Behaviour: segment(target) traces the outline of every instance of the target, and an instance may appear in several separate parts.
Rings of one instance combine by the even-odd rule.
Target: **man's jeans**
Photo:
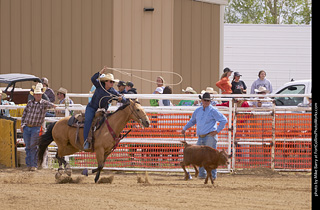
[[[23,129],[23,136],[25,144],[26,158],[25,157],[26,165],[29,167],[37,167],[38,155],[38,147],[40,127],[32,127],[24,126]]]
[[[210,134],[203,138],[202,139],[199,135],[199,138],[196,144],[197,145],[203,145],[211,147],[216,149],[217,147],[217,136],[211,136]],[[201,178],[205,178],[207,175],[207,173],[204,167],[200,167],[199,170],[199,177]],[[218,170],[214,169],[210,172],[212,173],[212,178],[215,179],[217,178],[217,171]]]
[[[85,115],[84,132],[83,131],[84,138],[84,142],[87,138],[92,124],[93,119],[95,115],[96,110],[93,108],[89,106],[87,106],[85,111]]]

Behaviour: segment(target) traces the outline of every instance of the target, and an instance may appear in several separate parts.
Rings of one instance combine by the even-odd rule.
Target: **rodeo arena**
[[[0,85],[1,102],[0,107],[0,192],[1,209],[194,209],[312,209],[312,199],[317,197],[317,174],[313,173],[317,143],[313,141],[313,115],[318,112],[312,108],[311,60],[310,26],[230,24],[223,24],[223,9],[228,1],[220,0],[191,1],[187,0],[131,1],[49,1],[42,1],[0,1],[0,36],[1,40]],[[21,26],[21,31],[10,23],[6,25],[5,18]],[[44,19],[42,24],[36,21],[38,16]],[[25,50],[30,48],[32,56],[28,56]],[[5,40],[10,37],[11,43],[21,40],[14,45]],[[17,19],[15,11],[22,11]],[[103,15],[103,9],[112,15]],[[33,42],[29,45],[24,36]],[[60,38],[53,31],[58,29]],[[10,50],[9,56],[2,49]],[[193,13],[190,17],[184,11]],[[46,28],[46,21],[52,29]],[[31,29],[22,25],[30,24]]]

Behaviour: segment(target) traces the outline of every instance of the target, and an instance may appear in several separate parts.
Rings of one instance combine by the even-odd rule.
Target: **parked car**
[[[28,89],[16,88],[16,83],[19,82],[31,81],[36,82],[41,82],[40,78],[33,75],[27,74],[13,73],[9,73],[11,74],[0,74],[0,87],[2,82],[3,83],[7,85],[6,87],[0,89],[3,89],[3,92],[7,94],[7,100],[12,101],[16,104],[23,104],[28,102],[28,97],[30,90],[31,89]]]
[[[283,94],[311,94],[312,92],[312,85],[311,80],[298,80],[296,81],[292,81],[285,84],[276,91],[275,93],[280,95]],[[281,97],[275,97],[275,100],[276,106],[296,106],[300,103],[308,103],[308,102],[306,97],[283,97],[279,96]]]

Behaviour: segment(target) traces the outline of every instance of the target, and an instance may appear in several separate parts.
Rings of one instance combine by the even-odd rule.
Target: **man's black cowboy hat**
[[[210,97],[210,93],[206,92],[205,92],[201,98],[201,95],[199,95],[199,98],[205,100],[210,100],[211,102],[212,98]]]

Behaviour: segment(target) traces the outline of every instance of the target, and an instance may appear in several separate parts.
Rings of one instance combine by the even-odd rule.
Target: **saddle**
[[[88,139],[91,139],[92,148],[95,148],[93,147],[94,143],[94,132],[99,129],[104,122],[105,118],[105,110],[103,109],[99,110],[95,113],[95,116],[92,122],[88,137]],[[83,147],[80,143],[79,134],[79,129],[84,127],[85,118],[85,114],[83,113],[82,113],[75,115],[70,117],[70,118],[68,121],[68,126],[74,127],[77,128],[76,133],[75,141],[77,145],[79,145],[80,148],[84,148]]]
[[[70,117],[70,119],[68,121],[68,126],[74,127],[78,127],[77,128],[79,127],[82,128],[84,127],[84,123],[85,117],[84,113],[81,113]]]

